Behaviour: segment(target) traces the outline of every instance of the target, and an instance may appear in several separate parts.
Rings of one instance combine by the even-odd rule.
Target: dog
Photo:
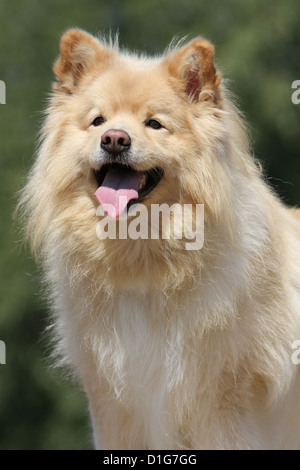
[[[70,29],[62,36],[59,56],[54,65],[55,80],[42,132],[38,154],[21,197],[21,205],[33,250],[42,265],[51,296],[57,358],[73,370],[84,388],[88,399],[96,449],[300,449],[300,369],[292,359],[294,341],[300,339],[300,229],[299,212],[284,205],[265,182],[260,166],[250,153],[246,127],[214,63],[214,46],[200,36],[186,44],[171,45],[162,56],[148,57],[123,50],[112,40],[101,40],[79,29]],[[174,228],[167,237],[162,227],[151,237],[132,236],[103,236],[103,223],[129,226],[138,214],[136,207],[145,213],[162,204],[175,207],[171,215]],[[203,230],[203,243],[191,248],[190,232],[181,236],[176,231],[183,216],[193,223],[194,235]],[[195,209],[203,206],[202,221],[196,220]]]

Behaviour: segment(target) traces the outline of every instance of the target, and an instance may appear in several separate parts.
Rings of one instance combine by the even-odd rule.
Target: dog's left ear
[[[193,103],[197,103],[201,101],[216,101],[218,94],[218,87],[221,81],[221,75],[216,69],[214,63],[214,48],[211,43],[201,38],[197,38],[184,47],[172,53],[165,58],[165,63],[173,83],[176,87],[180,83],[180,89],[184,92],[186,97]]]

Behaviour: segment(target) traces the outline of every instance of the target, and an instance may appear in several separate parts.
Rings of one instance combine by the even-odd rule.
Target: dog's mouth
[[[151,193],[158,184],[163,175],[163,170],[159,167],[154,167],[147,171],[138,171],[130,166],[115,163],[113,164],[105,164],[99,170],[95,170],[94,172],[98,187],[95,195],[101,204],[106,214],[113,218],[115,218],[122,214],[124,210],[134,203],[142,201]]]

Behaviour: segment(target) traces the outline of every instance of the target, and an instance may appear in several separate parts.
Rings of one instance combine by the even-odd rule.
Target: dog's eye
[[[153,129],[159,129],[163,127],[162,124],[161,124],[156,120],[152,120],[152,119],[148,121],[147,120],[146,125],[147,127],[151,127]]]
[[[96,127],[104,123],[105,122],[103,117],[101,116],[96,117],[93,121],[92,124],[92,125]]]

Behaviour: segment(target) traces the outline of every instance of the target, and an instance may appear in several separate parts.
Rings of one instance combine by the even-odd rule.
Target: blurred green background
[[[33,160],[36,138],[52,77],[51,66],[58,53],[60,35],[68,28],[78,26],[94,34],[119,31],[121,45],[153,54],[163,51],[173,37],[204,35],[216,45],[216,59],[250,124],[253,152],[262,160],[268,179],[288,204],[300,203],[300,105],[294,105],[291,100],[293,80],[300,80],[300,0],[208,0],[28,0],[0,0],[0,77],[7,85],[6,104],[0,106],[0,251],[0,339],[7,343],[7,365],[0,365],[0,449],[87,449],[93,446],[85,398],[79,388],[50,367],[47,342],[42,334],[48,323],[46,304],[42,299],[38,272],[30,255],[21,244],[21,235],[12,215],[17,199],[17,193],[23,185],[25,176]]]

